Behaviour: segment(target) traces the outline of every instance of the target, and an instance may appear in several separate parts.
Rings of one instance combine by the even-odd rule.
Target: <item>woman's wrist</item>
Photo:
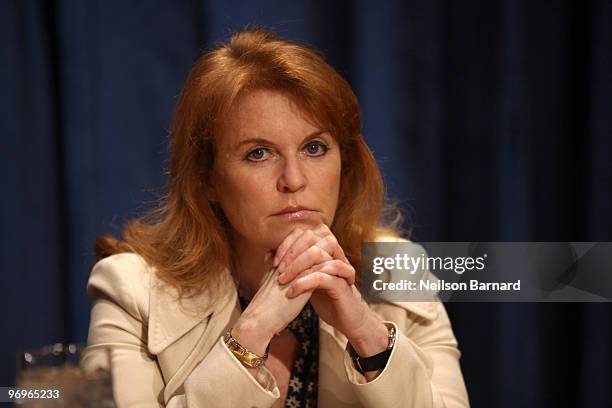
[[[274,334],[270,332],[262,325],[258,324],[250,319],[240,318],[232,329],[232,336],[243,346],[253,353],[259,356],[263,356]]]
[[[347,338],[352,347],[359,356],[363,357],[367,357],[375,355],[386,350],[389,344],[389,332],[387,327],[382,320],[372,312],[370,312],[367,319],[360,328],[349,336]]]

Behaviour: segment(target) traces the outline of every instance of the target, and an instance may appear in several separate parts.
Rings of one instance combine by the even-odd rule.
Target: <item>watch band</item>
[[[362,357],[358,355],[352,347],[350,348],[353,359],[359,371],[363,373],[365,372],[382,370],[386,365],[394,347],[396,339],[396,331],[394,325],[388,328],[388,344],[387,349],[375,355],[368,357]]]
[[[251,352],[246,348],[239,343],[232,335],[230,330],[224,334],[223,339],[224,342],[232,353],[245,367],[250,368],[257,368],[263,366],[268,357],[268,353],[269,345],[263,356],[259,356],[256,354]]]

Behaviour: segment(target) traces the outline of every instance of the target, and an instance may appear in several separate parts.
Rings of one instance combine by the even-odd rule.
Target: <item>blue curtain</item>
[[[123,222],[143,212],[165,185],[163,173],[168,162],[167,137],[172,108],[189,68],[200,54],[251,22],[273,29],[281,36],[311,44],[323,51],[331,64],[352,84],[362,104],[364,133],[382,168],[390,193],[406,210],[418,241],[612,241],[612,3],[606,0],[577,2],[505,1],[265,1],[37,1],[5,0],[0,3],[0,107],[2,199],[0,203],[0,288],[1,323],[0,386],[14,383],[16,348],[86,339],[90,305],[84,289],[93,260],[93,240],[103,232],[117,233]],[[448,309],[463,353],[462,365],[473,407],[612,406],[612,315],[609,304],[448,304]]]

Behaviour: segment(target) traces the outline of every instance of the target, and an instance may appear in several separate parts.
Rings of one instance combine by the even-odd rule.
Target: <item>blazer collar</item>
[[[217,301],[218,298],[205,291],[196,295],[178,300],[178,291],[171,286],[159,280],[154,273],[151,275],[149,309],[148,350],[153,354],[158,354],[181,337],[221,308],[235,304],[237,297],[235,285],[227,269],[222,278],[221,286],[217,293],[229,293],[230,299],[226,295],[223,302]]]
[[[396,305],[423,318],[427,320],[433,321],[437,318],[438,314],[437,302],[393,302],[392,304]]]

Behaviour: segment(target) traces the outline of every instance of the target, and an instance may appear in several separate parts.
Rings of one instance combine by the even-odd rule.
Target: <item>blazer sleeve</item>
[[[373,381],[368,382],[356,368],[347,350],[344,357],[345,372],[356,396],[364,407],[379,407],[451,408],[469,407],[469,402],[459,363],[460,353],[445,308],[441,302],[436,302],[437,318],[426,324],[418,324],[411,329],[399,327],[397,323],[390,321],[384,322],[394,325],[398,334],[394,348],[384,370]]]
[[[174,396],[165,403],[164,398],[165,381],[155,356],[147,351],[147,323],[149,292],[147,271],[135,255],[118,254],[104,259],[94,266],[88,284],[88,294],[93,302],[87,347],[82,354],[81,365],[86,372],[91,372],[100,367],[111,370],[114,398],[119,408],[167,407],[174,408],[216,406],[221,407],[242,407],[245,400],[258,407],[270,407],[280,397],[276,384],[268,370],[262,369],[256,380],[235,358],[220,339],[202,361],[198,364],[184,382],[184,394]]]

